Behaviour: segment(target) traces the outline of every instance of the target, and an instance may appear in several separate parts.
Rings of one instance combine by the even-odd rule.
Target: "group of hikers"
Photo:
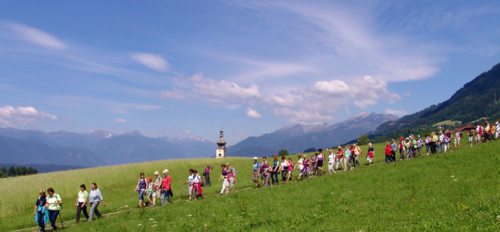
[[[39,192],[39,196],[35,203],[34,211],[35,221],[38,225],[41,232],[45,231],[45,227],[49,222],[52,230],[57,230],[57,219],[59,216],[62,209],[63,203],[62,199],[59,194],[55,193],[55,189],[51,187],[46,190],[42,189]],[[95,216],[100,217],[102,216],[98,209],[99,204],[104,200],[101,192],[96,183],[92,183],[90,193],[87,192],[85,184],[80,184],[80,189],[76,196],[75,204],[76,210],[76,219],[77,224],[80,220],[82,212],[87,221],[91,222]],[[90,204],[90,211],[87,213],[87,204]],[[62,219],[61,220],[61,226],[63,226]]]
[[[327,174],[333,174],[340,170],[349,171],[360,165],[360,160],[362,156],[362,149],[357,143],[325,150],[319,149],[309,157],[305,154],[298,154],[296,163],[291,156],[282,156],[274,155],[270,162],[265,155],[260,162],[258,157],[253,157],[252,172],[252,180],[256,188],[262,187],[271,187],[280,183],[287,183],[293,180],[295,169],[297,173],[296,180],[302,180],[314,176],[321,176]],[[424,138],[419,135],[410,134],[406,137],[400,137],[398,142],[393,138],[385,144],[385,163],[396,162],[396,154],[399,153],[399,160],[412,159],[424,154],[429,155],[447,152],[451,150],[460,148],[463,132],[468,132],[468,145],[472,145],[496,140],[500,135],[499,130],[499,122],[492,124],[486,122],[483,126],[478,124],[475,128],[448,130],[439,127],[437,133],[433,132]],[[147,177],[141,172],[134,191],[138,192],[138,207],[155,206],[159,198],[162,206],[172,202],[173,193],[171,186],[172,180],[168,169],[164,169],[161,176],[159,171],[154,171],[154,177]],[[56,221],[62,207],[62,200],[59,194],[55,193],[53,187],[46,190],[41,190],[34,209],[35,219],[41,231],[45,231],[45,225],[50,222],[52,230],[57,230]],[[96,183],[92,183],[89,195],[84,184],[80,185],[80,190],[77,195],[75,203],[76,209],[76,223],[80,221],[81,213],[90,223],[94,216],[101,217],[98,207],[103,200],[102,194]],[[186,182],[189,201],[203,198],[203,187],[212,185],[211,176],[214,167],[207,165],[201,176],[196,169],[189,169]],[[235,191],[237,170],[228,162],[221,165],[219,181],[223,182],[219,193],[223,195]],[[372,165],[375,155],[375,150],[373,144],[369,143],[366,153],[366,165]],[[323,166],[326,158],[328,163],[328,169],[324,170]],[[87,214],[87,206],[90,202],[90,212]]]
[[[167,203],[172,203],[173,193],[171,187],[171,177],[168,169],[164,169],[162,177],[157,170],[154,173],[154,177],[145,177],[145,173],[141,172],[134,191],[138,192],[138,207],[155,206],[157,199],[161,199],[162,207]],[[185,183],[187,186],[188,200],[196,200],[200,198],[203,199],[203,186],[211,186],[211,180],[210,176],[213,169],[209,164],[203,171],[203,178],[197,170],[192,168],[188,170],[188,176]],[[226,194],[235,190],[236,178],[237,173],[235,168],[228,162],[221,165],[221,174],[218,180],[222,181],[222,187],[220,193],[221,195]]]

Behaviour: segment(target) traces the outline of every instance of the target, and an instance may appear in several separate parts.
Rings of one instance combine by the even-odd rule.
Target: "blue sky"
[[[249,136],[263,134],[293,123],[334,123],[364,112],[403,114],[412,113],[445,100],[464,84],[500,61],[500,3],[496,1],[336,1],[86,1],[75,2],[45,1],[2,1],[0,12],[0,126],[54,131],[61,130],[84,132],[101,129],[119,133],[138,130],[149,136],[199,136],[215,141],[222,126],[225,130],[230,144]]]

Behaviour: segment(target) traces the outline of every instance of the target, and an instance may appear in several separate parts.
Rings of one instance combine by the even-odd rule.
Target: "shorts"
[[[138,193],[138,200],[144,200],[145,189],[140,189],[140,191]]]
[[[317,167],[322,167],[323,165],[323,160],[318,160],[317,165]]]
[[[229,186],[232,187],[235,185],[235,178],[233,177],[231,178],[229,178]]]
[[[259,171],[254,171],[253,174],[252,180],[254,181],[258,181],[259,175],[260,175]]]
[[[161,196],[161,190],[159,189],[155,191],[154,191],[152,195],[152,197],[156,198],[160,198]]]

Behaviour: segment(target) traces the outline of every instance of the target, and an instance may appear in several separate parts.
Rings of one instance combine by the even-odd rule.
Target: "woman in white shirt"
[[[60,211],[61,210],[62,200],[59,194],[55,193],[53,188],[51,187],[47,189],[47,191],[48,195],[46,199],[46,207],[48,208],[49,218],[51,225],[53,230],[57,230],[57,228],[56,221]]]
[[[77,195],[76,204],[77,211],[76,212],[76,222],[79,223],[80,219],[81,212],[83,212],[84,217],[88,220],[89,218],[89,216],[87,212],[87,207],[86,207],[88,199],[88,192],[86,191],[86,187],[83,183],[81,186],[80,184],[80,190]]]

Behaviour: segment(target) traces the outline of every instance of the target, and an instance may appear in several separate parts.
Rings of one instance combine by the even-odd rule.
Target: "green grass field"
[[[0,179],[1,192],[0,203],[0,232],[33,227],[32,209],[38,189],[53,186],[62,197],[65,204],[62,214],[67,229],[73,231],[274,231],[485,231],[500,231],[500,142],[467,147],[450,153],[387,164],[383,163],[383,144],[376,144],[376,164],[329,176],[319,177],[264,189],[251,189],[251,158],[231,158],[222,160],[206,159],[165,161],[78,170],[12,178]],[[220,182],[215,182],[212,187],[205,188],[205,199],[188,203],[184,182],[189,168],[194,167],[201,171],[208,163],[214,166],[227,161],[231,161],[238,171],[238,188],[243,190],[224,196],[219,196]],[[151,175],[156,170],[162,171],[165,167],[171,170],[173,180],[174,204],[163,207],[136,209],[137,197],[134,188],[139,172],[143,171]],[[91,223],[83,222],[78,225],[68,223],[74,220],[75,210],[73,205],[80,183],[89,184],[96,181],[103,192],[107,207],[99,207],[103,214],[119,212],[99,219]],[[221,170],[216,167],[215,174]]]

